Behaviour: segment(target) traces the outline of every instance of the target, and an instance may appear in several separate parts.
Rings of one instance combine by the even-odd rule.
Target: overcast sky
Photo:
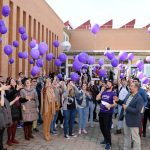
[[[136,19],[136,22],[135,27],[142,27],[150,23],[150,0],[46,0],[47,2],[64,22],[68,20],[69,20],[73,27],[76,27],[80,25],[89,19],[90,19],[92,24],[99,23],[97,24],[101,25],[105,23],[111,19],[113,19],[113,27],[116,28],[120,27],[133,19]]]

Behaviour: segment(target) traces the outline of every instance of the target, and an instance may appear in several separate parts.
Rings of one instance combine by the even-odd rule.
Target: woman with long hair
[[[54,91],[52,86],[51,81],[48,77],[45,81],[45,82],[41,95],[41,112],[43,120],[43,132],[45,140],[49,141],[51,140],[50,131],[49,132],[50,127],[53,117],[55,114],[55,103],[56,99]]]
[[[63,93],[62,104],[64,119],[64,137],[68,139],[70,139],[70,137],[75,137],[75,134],[73,132],[74,123],[75,119],[76,109],[77,104],[76,99],[77,94],[79,93],[78,89],[72,81],[69,81],[67,84],[67,86],[65,92]]]
[[[87,120],[88,122],[89,110],[89,99],[93,98],[92,97],[89,91],[88,90],[88,85],[85,83],[83,83],[81,87],[81,92],[78,97],[77,99],[78,105],[77,110],[78,108],[78,116],[79,120],[78,124],[79,126],[79,130],[78,134],[81,134],[83,132],[85,134],[87,134],[87,132],[85,128],[86,128]]]
[[[5,97],[5,91],[10,89],[10,87],[8,84],[7,86],[0,83],[0,150],[7,150],[7,149],[3,147],[3,137],[5,129],[6,128],[11,126],[12,124],[11,108],[9,107],[12,106],[17,100],[18,102],[19,98],[15,98],[14,100],[9,103],[9,102]]]
[[[20,95],[22,99],[26,99],[27,101],[23,103],[22,104],[22,115],[24,123],[24,135],[26,140],[30,140],[30,138],[34,138],[32,134],[32,127],[33,121],[37,120],[38,116],[38,105],[39,105],[37,93],[35,89],[31,87],[31,82],[30,78],[26,78],[25,83],[24,82],[25,86],[20,92]]]
[[[14,144],[19,144],[19,141],[15,139],[15,136],[18,122],[20,119],[21,113],[20,115],[21,111],[20,112],[21,108],[19,101],[18,101],[17,101],[11,106],[11,110],[12,120],[13,121],[11,126],[7,128],[7,134],[8,138],[7,141],[7,145],[12,146]],[[12,78],[7,78],[6,84],[9,85],[10,85],[10,89],[6,91],[6,97],[9,102],[11,102],[16,99],[18,99],[19,100],[20,96],[19,97],[20,88],[22,87],[18,86],[17,87],[16,81]]]

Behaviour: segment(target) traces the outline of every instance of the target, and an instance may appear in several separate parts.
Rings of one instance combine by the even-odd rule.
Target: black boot
[[[7,149],[3,147],[3,137],[5,129],[6,128],[2,128],[1,130],[0,128],[0,150],[7,150]]]

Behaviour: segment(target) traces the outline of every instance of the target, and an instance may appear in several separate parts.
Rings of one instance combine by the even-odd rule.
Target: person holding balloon
[[[76,136],[73,132],[75,118],[76,112],[77,103],[76,98],[79,92],[78,88],[75,85],[72,81],[68,81],[67,84],[66,90],[64,92],[62,98],[62,104],[64,119],[64,137],[68,139],[70,139],[70,137],[76,137]]]

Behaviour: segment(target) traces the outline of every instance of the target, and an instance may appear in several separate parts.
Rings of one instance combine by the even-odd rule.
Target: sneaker
[[[71,138],[67,135],[64,135],[65,138],[69,140]]]
[[[58,124],[55,124],[55,128],[57,128]]]
[[[50,132],[54,135],[58,135],[56,131],[54,131]]]
[[[111,129],[115,128],[114,127],[113,123],[111,126]]]
[[[63,124],[60,124],[60,126],[63,130]]]
[[[38,132],[40,131],[36,128],[34,128],[33,131]]]
[[[78,136],[74,134],[72,134],[68,136],[76,138]]]
[[[84,129],[81,131],[85,134],[87,134],[87,131]]]
[[[110,150],[111,148],[111,146],[108,142],[105,147],[105,150]]]
[[[18,130],[19,129],[23,128],[22,125],[17,125]]]
[[[78,132],[79,136],[81,133],[81,128]]]
[[[104,140],[100,142],[101,145],[106,144],[106,141]]]

